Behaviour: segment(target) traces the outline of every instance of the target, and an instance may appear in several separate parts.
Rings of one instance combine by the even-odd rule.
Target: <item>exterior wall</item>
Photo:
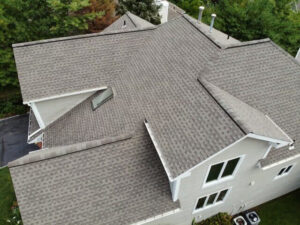
[[[256,166],[259,159],[262,159],[268,148],[268,142],[256,140],[255,139],[247,138],[232,146],[223,152],[217,155],[192,170],[190,176],[182,178],[180,186],[179,197],[181,208],[180,212],[155,220],[145,224],[176,225],[189,225],[194,218],[199,221],[220,212],[227,212],[231,214],[235,214],[258,205],[296,189],[300,187],[300,158],[295,159],[269,168],[265,170]],[[203,187],[204,181],[208,172],[210,165],[241,156],[245,155],[233,179],[226,181],[207,187]],[[228,188],[230,189],[223,203],[203,210],[194,214],[194,208],[199,197],[206,196]],[[295,163],[295,165],[289,174],[278,179],[274,179],[281,168]]]
[[[36,108],[44,124],[44,126],[46,126],[57,119],[58,118],[78,104],[96,92],[88,92],[90,93],[85,93],[69,96],[38,102],[35,103]],[[40,125],[42,128],[41,124]]]

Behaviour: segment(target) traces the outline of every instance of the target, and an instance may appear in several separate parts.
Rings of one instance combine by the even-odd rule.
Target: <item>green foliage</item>
[[[196,18],[197,18],[200,4],[206,7],[203,17],[204,15],[203,22],[210,23],[212,13],[216,13],[217,17],[215,21],[215,27],[220,30],[242,41],[246,41],[265,38],[268,37],[294,56],[300,46],[300,12],[296,12],[292,10],[291,3],[294,0],[257,0],[253,1],[245,0],[226,0],[222,1],[202,0],[173,0],[173,2],[184,9],[189,14]]]
[[[21,96],[20,91],[15,91],[15,89],[11,89],[14,90],[10,93],[6,95],[2,96],[0,96],[0,118],[2,118],[14,115],[23,114],[27,112],[28,111],[28,107],[22,104],[22,100]]]
[[[17,43],[64,36],[83,33],[88,30],[88,22],[100,17],[105,13],[102,11],[85,13],[85,9],[90,6],[90,0],[29,0],[1,0],[0,3],[0,88],[12,86],[14,87],[18,87],[17,75],[12,50],[12,44]]]
[[[209,218],[198,223],[197,224],[194,219],[192,222],[192,225],[231,225],[232,223],[231,224],[232,217],[226,213],[219,213]]]
[[[12,209],[16,206],[15,201],[16,203],[16,198],[15,193],[13,187],[12,181],[10,175],[9,170],[6,166],[5,168],[0,169],[0,197],[1,201],[0,202],[0,224],[3,225],[8,225],[7,219],[11,219],[14,215],[14,211]]]
[[[119,0],[119,4],[117,8],[117,12],[120,14],[124,14],[127,10],[134,14],[154,24],[160,24],[160,17],[158,13],[160,6],[156,5],[153,0]]]
[[[264,225],[299,225],[300,223],[299,208],[300,210],[300,189],[297,190],[292,192],[286,195],[271,201],[259,206],[255,209],[260,217],[262,222],[259,224]]]
[[[14,206],[13,204],[11,211],[12,211],[9,219],[6,220],[7,223],[11,225],[22,225],[23,223],[21,217],[20,211],[18,205],[17,207],[16,201]]]

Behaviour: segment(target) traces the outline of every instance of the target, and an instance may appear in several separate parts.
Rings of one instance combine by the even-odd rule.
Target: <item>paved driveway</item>
[[[7,163],[28,154],[28,152],[38,149],[37,145],[31,144],[27,144],[28,122],[29,118],[29,114],[22,115],[6,119],[0,120],[0,167],[7,165]]]

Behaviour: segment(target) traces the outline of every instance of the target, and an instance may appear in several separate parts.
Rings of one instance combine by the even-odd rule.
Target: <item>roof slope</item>
[[[138,29],[153,28],[156,26],[147,21],[135,15],[130,12],[126,12],[126,13],[109,26],[105,29],[102,33],[114,31]]]
[[[168,180],[150,139],[144,131],[143,135],[117,141],[108,145],[104,142],[86,143],[55,149],[49,149],[45,152],[51,157],[44,160],[43,151],[35,153],[28,159],[19,159],[10,169],[24,224],[36,225],[49,224],[63,225],[68,224],[79,224],[92,225],[97,224],[114,225],[118,223],[129,224],[179,208],[179,204],[172,201]],[[93,146],[97,143],[101,146]],[[24,165],[18,166],[19,162]],[[55,155],[59,152],[60,156]]]
[[[70,37],[14,45],[14,51],[23,100],[25,102],[56,95],[95,88],[108,85],[124,68],[124,66],[134,52],[142,46],[150,31],[138,32],[134,31],[130,32],[123,31],[118,33],[114,32]]]
[[[163,155],[174,178],[188,169],[232,143],[244,135],[239,128],[214,101],[205,90],[197,81],[199,71],[205,67],[210,58],[214,58],[219,49],[211,40],[201,33],[184,17],[180,17],[151,30],[151,37],[144,41],[143,47],[131,55],[131,60],[127,61],[126,66],[119,77],[116,77],[110,85],[116,89],[116,97],[95,111],[91,110],[89,101],[82,104],[45,131],[45,146],[50,147],[70,143],[74,143],[86,140],[100,139],[114,133],[121,134],[132,130],[138,132],[143,128],[143,120],[147,118],[163,151]],[[194,47],[196,42],[203,54],[199,55],[199,49]]]
[[[246,134],[251,133],[284,141],[291,142],[291,139],[284,133],[282,131],[279,127],[275,125],[273,121],[261,112],[254,108],[231,95],[227,92],[222,90],[216,86],[212,84],[203,78],[198,78],[201,83],[210,93],[222,107],[233,119],[242,129]]]

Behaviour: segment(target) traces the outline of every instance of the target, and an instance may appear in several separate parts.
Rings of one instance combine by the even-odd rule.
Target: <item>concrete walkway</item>
[[[17,116],[5,119],[0,120],[0,167],[7,165],[7,163],[28,154],[29,151],[37,150],[39,148],[33,144],[27,144],[28,125],[29,117],[28,113],[23,115]]]

